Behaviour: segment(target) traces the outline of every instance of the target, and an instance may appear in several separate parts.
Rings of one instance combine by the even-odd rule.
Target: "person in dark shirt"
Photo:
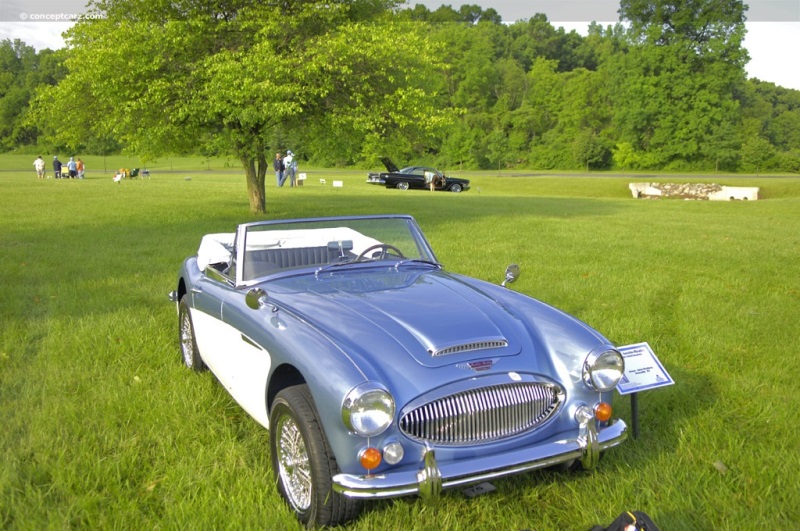
[[[53,165],[54,174],[55,178],[61,178],[61,175],[62,163],[59,161],[57,156],[54,156]]]
[[[273,162],[273,168],[276,174],[276,183],[278,187],[282,187],[284,180],[284,170],[285,170],[282,157],[279,151],[275,156],[275,160]]]

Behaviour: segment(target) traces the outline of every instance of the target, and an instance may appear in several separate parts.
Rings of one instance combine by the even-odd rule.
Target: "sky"
[[[746,38],[744,44],[751,58],[746,68],[748,76],[800,91],[800,62],[797,57],[800,47],[800,0],[744,0],[749,6]],[[423,4],[433,11],[444,3],[458,9],[462,4],[478,5],[485,9],[494,8],[506,22],[529,18],[538,13],[544,13],[552,24],[585,35],[589,24],[594,20],[604,26],[618,21],[619,0],[460,0],[449,2],[438,0],[410,0],[407,5]],[[69,18],[84,15],[86,0],[0,0],[0,39],[19,39],[38,50],[46,48],[56,49],[65,46],[61,34],[72,25]]]

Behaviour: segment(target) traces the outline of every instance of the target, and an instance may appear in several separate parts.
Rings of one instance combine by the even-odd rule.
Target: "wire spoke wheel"
[[[270,453],[273,472],[275,476],[278,490],[301,522],[309,526],[330,526],[340,524],[357,516],[361,505],[358,500],[350,499],[333,491],[332,477],[339,472],[334,454],[325,436],[313,399],[307,385],[297,385],[280,390],[272,404],[270,414]]]
[[[279,474],[282,482],[286,489],[286,493],[292,505],[302,511],[308,509],[311,503],[312,484],[310,463],[307,448],[296,422],[288,415],[283,415],[278,421],[278,436],[279,442],[277,447]]]
[[[197,348],[193,325],[190,313],[186,294],[181,299],[179,305],[179,320],[178,327],[180,348],[184,364],[189,368],[196,371],[203,371],[206,367],[201,357]]]

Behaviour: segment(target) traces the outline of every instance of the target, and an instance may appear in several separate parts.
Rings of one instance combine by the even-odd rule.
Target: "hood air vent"
[[[436,357],[472,351],[494,349],[507,347],[509,342],[504,339],[494,339],[492,340],[485,340],[472,342],[448,347],[436,350],[428,350],[432,357]]]

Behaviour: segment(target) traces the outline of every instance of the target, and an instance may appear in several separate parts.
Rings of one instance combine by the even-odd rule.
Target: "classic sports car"
[[[389,173],[368,173],[367,184],[383,184],[388,188],[397,188],[405,191],[410,188],[421,189],[430,189],[432,182],[434,190],[441,191],[461,192],[469,189],[469,180],[447,176],[442,172],[432,167],[412,166],[399,169],[388,157],[382,157],[381,160]]]
[[[235,233],[204,235],[196,255],[185,260],[170,299],[177,303],[179,341],[184,364],[197,372],[209,368],[242,408],[269,431],[271,461],[279,492],[300,520],[310,525],[334,525],[356,516],[363,500],[412,495],[432,499],[443,489],[464,486],[552,465],[594,468],[603,452],[627,438],[626,423],[612,418],[611,395],[624,372],[623,356],[605,337],[572,316],[504,287],[519,275],[519,267],[510,265],[501,286],[444,270],[414,219],[406,214],[253,222],[240,225]]]

